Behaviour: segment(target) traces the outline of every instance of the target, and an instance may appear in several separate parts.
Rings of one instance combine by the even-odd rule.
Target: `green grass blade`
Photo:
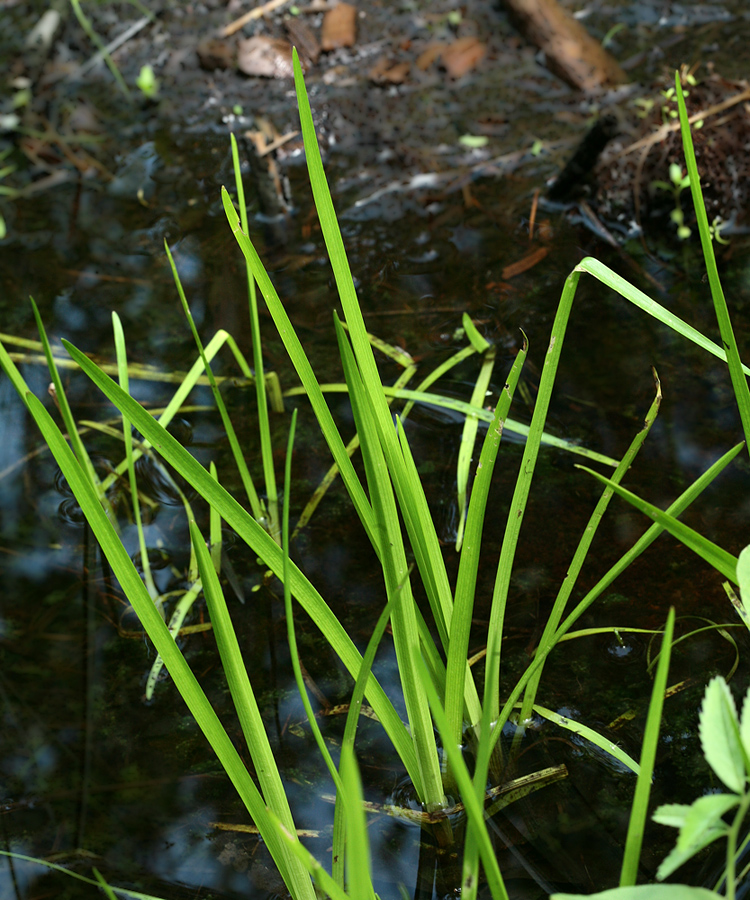
[[[355,756],[349,745],[342,747],[341,756],[341,776],[347,839],[346,867],[347,875],[347,890],[351,897],[366,900],[375,900],[376,896],[373,887],[369,843],[361,782]]]
[[[528,682],[543,664],[545,659],[556,645],[593,603],[635,559],[645,551],[665,529],[660,523],[654,523],[634,545],[605,574],[577,605],[561,624],[552,640],[544,647],[540,646],[533,661],[511,691],[497,720],[493,725],[489,741],[491,751],[498,739],[516,703]],[[740,452],[744,447],[744,441],[723,455],[676,499],[666,512],[675,517],[682,514],[689,506],[718,476]]]
[[[574,734],[578,735],[612,756],[637,775],[640,770],[639,764],[622,749],[595,730],[566,716],[563,716],[557,712],[535,704],[532,709],[545,719]]]
[[[482,447],[468,510],[464,544],[461,552],[450,631],[450,645],[447,652],[445,708],[454,742],[458,743],[461,739],[464,709],[462,694],[465,690],[461,683],[462,678],[474,680],[468,668],[467,658],[477,576],[481,550],[482,535],[491,481],[506,419],[528,351],[528,344],[524,334],[523,344],[515,359],[499,399]],[[467,706],[468,723],[477,728],[481,717],[481,707],[471,711]]]
[[[158,421],[166,429],[174,417],[183,406],[191,391],[203,376],[204,364],[200,355],[180,384],[167,405],[159,416]],[[206,358],[211,361],[225,343],[233,343],[230,335],[226,331],[218,330],[205,349]],[[103,481],[103,489],[108,489],[117,478],[122,476],[127,469],[127,460],[123,460],[115,469],[114,472]],[[150,445],[146,442],[142,450],[137,450],[133,453],[135,462]],[[106,371],[105,367],[100,367],[102,371]]]
[[[424,663],[420,661],[423,671],[423,678],[435,722],[441,736],[445,753],[459,788],[460,795],[465,807],[470,825],[467,835],[467,844],[474,842],[480,856],[493,900],[508,900],[508,896],[492,843],[485,823],[483,802],[484,794],[484,786],[478,796],[462,755],[460,747],[452,741],[448,721],[434,686],[430,682]],[[464,893],[468,894],[470,887],[464,884]],[[476,888],[476,876],[473,887]]]
[[[67,398],[43,323],[34,299],[30,298],[33,311],[43,348],[54,390],[55,399],[76,457],[87,474],[98,495],[103,506],[114,526],[117,530],[117,522],[106,494],[81,438]]]
[[[155,607],[143,583],[99,503],[94,490],[54,422],[36,397],[28,395],[29,408],[54,456],[125,593],[167,667],[189,709],[209,741],[267,843],[272,856],[282,872],[285,864],[286,849],[282,844],[277,830],[268,820],[265,803],[222,725]],[[308,889],[295,893],[295,897],[312,899],[314,895],[308,881]]]
[[[230,446],[254,516],[259,521],[266,521],[266,510],[258,495],[238,441],[237,436],[215,379],[191,313],[172,254],[165,239],[164,245],[183,310],[189,325],[206,373],[216,405],[219,411]],[[275,536],[278,540],[278,531]]]
[[[122,419],[123,439],[125,444],[127,468],[131,494],[131,504],[137,531],[144,582],[150,595],[154,600],[159,595],[154,583],[143,528],[133,455],[133,446],[132,431],[129,420],[123,415]],[[116,357],[118,368],[120,385],[125,392],[129,393],[129,387],[127,358],[124,334],[120,318],[117,313],[113,311],[112,318]]]
[[[460,551],[462,546],[467,514],[467,495],[469,479],[469,472],[474,450],[479,421],[476,416],[467,416],[465,420],[458,453],[457,474],[458,514],[459,518],[456,541],[456,552]],[[496,352],[496,347],[489,347],[485,352],[482,366],[469,402],[474,406],[483,406],[494,367]]]
[[[586,257],[577,265],[576,270],[590,274],[626,299],[635,306],[669,327],[677,333],[723,361],[727,362],[727,354],[722,348],[650,298],[604,264],[593,258]],[[750,368],[742,364],[742,369],[745,374],[750,376]]]
[[[262,460],[269,518],[269,530],[273,537],[279,533],[278,496],[274,466],[266,390],[255,279],[246,260],[246,271],[248,287],[248,298],[256,387],[256,396]],[[237,144],[234,133],[230,134],[233,166],[242,229],[248,235],[249,229]]]
[[[654,681],[645,730],[640,761],[640,767],[630,817],[620,878],[620,887],[635,885],[644,833],[656,755],[670,659],[675,617],[674,608],[670,608],[662,642],[662,649]]]
[[[289,510],[291,491],[291,469],[297,414],[296,408],[292,415],[286,453],[282,521],[282,541],[283,563],[282,579],[284,595],[284,604],[291,663],[297,688],[303,703],[306,715],[319,752],[327,767],[336,787],[337,793],[344,791],[342,780],[325,743],[312,708],[302,674],[295,631],[291,592],[291,582],[289,576]]]
[[[748,449],[750,450],[750,392],[740,359],[739,352],[722,286],[719,276],[704,202],[700,185],[700,178],[696,162],[689,122],[679,73],[675,73],[675,80],[683,145],[690,185],[707,273],[723,347],[725,351],[731,379]]]
[[[340,472],[358,515],[363,522],[373,546],[377,545],[373,514],[368,500],[360,483],[311,366],[286,312],[248,236],[241,230],[239,218],[226,190],[222,188],[222,200],[230,226],[259,286],[278,331],[311,404],[323,434]]]
[[[25,862],[36,864],[65,875],[93,886],[99,886],[100,882],[95,879],[89,878],[79,873],[60,865],[41,858],[38,858],[8,851],[0,850],[0,856],[3,856]],[[115,886],[111,886],[112,890],[118,895],[124,897],[131,898],[131,900],[162,900],[152,895]]]
[[[200,574],[217,645],[230,692],[259,782],[265,803],[291,832],[295,829],[286,794],[241,652],[224,596],[204,539],[195,522],[190,521],[191,538],[196,552]],[[291,869],[297,869],[297,878],[304,882],[308,874],[302,878],[297,863]],[[288,874],[282,871],[286,884]]]
[[[501,649],[506,602],[515,553],[533,476],[544,426],[562,349],[566,329],[580,275],[575,269],[566,280],[553,325],[549,346],[546,354],[533,415],[506,523],[493,594],[487,648],[487,661],[483,707],[486,720],[483,724],[483,736],[489,732],[488,723],[496,720],[499,712],[500,668]],[[490,761],[481,752],[482,766]],[[479,758],[477,764],[479,770],[480,764]]]
[[[388,598],[399,596],[391,616],[394,643],[403,693],[421,778],[414,788],[430,811],[445,804],[440,768],[428,703],[416,666],[421,654],[419,636],[400,522],[389,471],[374,416],[347,337],[339,321],[335,318],[337,337],[346,379],[349,386],[353,414],[360,441],[372,506],[380,538],[379,553]]]
[[[603,483],[608,485],[617,493],[642,512],[651,518],[715,568],[733,583],[737,584],[737,558],[703,536],[671,515],[595,472],[582,466],[577,466],[595,477]]]
[[[282,578],[283,566],[281,549],[252,517],[159,423],[80,351],[68,342],[64,343],[69,353],[98,387],[150,442],[153,446],[222,517],[278,577]],[[292,591],[354,678],[359,671],[363,659],[351,640],[324,600],[296,566],[290,563]],[[368,698],[411,777],[418,783],[419,775],[410,736],[376,679],[372,675],[368,682]]]
[[[120,71],[106,47],[95,31],[90,21],[83,11],[80,5],[80,0],[70,0],[72,6],[76,17],[85,32],[91,41],[97,48],[118,85],[126,97],[130,98],[130,91]]]
[[[614,493],[611,488],[605,488],[582,534],[565,578],[559,590],[538,645],[542,646],[551,639],[557,628],[585,561],[599,525]],[[643,427],[634,438],[612,477],[613,483],[619,483],[630,468],[636,456],[643,444],[657,416],[662,397],[660,383],[654,372],[656,383],[656,396],[646,415]],[[532,707],[536,700],[536,695],[542,672],[541,668],[530,682],[525,693],[520,719],[525,722],[530,716]]]

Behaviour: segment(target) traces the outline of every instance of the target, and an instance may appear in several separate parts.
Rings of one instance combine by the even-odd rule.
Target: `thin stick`
[[[529,242],[533,241],[536,217],[540,192],[538,187],[534,192],[532,202],[529,223]]]
[[[244,14],[237,19],[225,26],[221,33],[223,37],[228,37],[232,35],[242,28],[247,23],[263,16],[268,12],[270,12],[286,4],[289,0],[269,0],[264,4],[255,8]]]

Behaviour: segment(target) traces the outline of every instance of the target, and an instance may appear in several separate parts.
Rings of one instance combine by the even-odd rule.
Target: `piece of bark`
[[[444,49],[441,55],[441,63],[451,77],[459,78],[476,67],[486,53],[486,46],[475,37],[470,36],[456,39]]]
[[[340,3],[324,14],[321,36],[321,44],[322,50],[327,52],[341,48],[353,46],[356,39],[356,25],[357,11],[355,7],[347,3]]]
[[[293,74],[292,47],[287,41],[263,36],[256,36],[248,39],[239,41],[238,46],[238,68],[246,75],[274,78],[292,78]]]
[[[625,83],[628,77],[614,58],[587,32],[585,28],[554,0],[505,0],[512,21],[528,40],[545,53],[547,68],[571,86],[587,92],[611,85]]]
[[[295,16],[287,20],[285,24],[288,35],[291,42],[297,49],[299,55],[313,65],[317,63],[321,50],[320,44],[311,28]]]
[[[208,71],[220,69],[234,68],[236,61],[236,54],[233,42],[213,38],[209,38],[202,41],[197,45],[196,50],[201,68]]]

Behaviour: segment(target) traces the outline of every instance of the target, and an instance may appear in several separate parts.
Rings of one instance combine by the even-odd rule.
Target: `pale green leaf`
[[[723,677],[717,676],[712,679],[707,686],[700,714],[700,734],[703,752],[706,760],[717,775],[728,788],[736,793],[744,791],[746,775],[743,747],[740,739],[738,719],[734,699]]]
[[[622,888],[616,888],[593,894],[566,894],[558,893],[551,895],[550,900],[717,900],[718,895],[708,889],[675,884],[667,885],[641,885]]]

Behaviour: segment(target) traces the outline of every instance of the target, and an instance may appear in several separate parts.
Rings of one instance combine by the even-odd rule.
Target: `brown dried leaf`
[[[340,3],[324,14],[321,36],[321,46],[323,51],[329,51],[354,45],[356,38],[356,25],[357,11],[355,7],[347,3]]]
[[[293,78],[292,47],[287,41],[263,36],[256,36],[238,42],[238,68],[246,75],[274,78]]]
[[[368,73],[371,80],[379,84],[400,84],[404,82],[409,73],[410,67],[410,63],[406,61],[401,63],[391,64],[387,57],[381,57]]]
[[[450,76],[454,78],[458,78],[470,71],[482,60],[486,53],[486,45],[473,36],[458,38],[442,51],[442,63]]]
[[[419,69],[424,71],[432,65],[441,55],[447,46],[445,42],[437,41],[431,41],[417,59],[416,64]]]
[[[321,50],[320,45],[312,29],[297,17],[292,17],[285,22],[286,28],[291,42],[297,49],[300,56],[313,64],[317,63]]]

